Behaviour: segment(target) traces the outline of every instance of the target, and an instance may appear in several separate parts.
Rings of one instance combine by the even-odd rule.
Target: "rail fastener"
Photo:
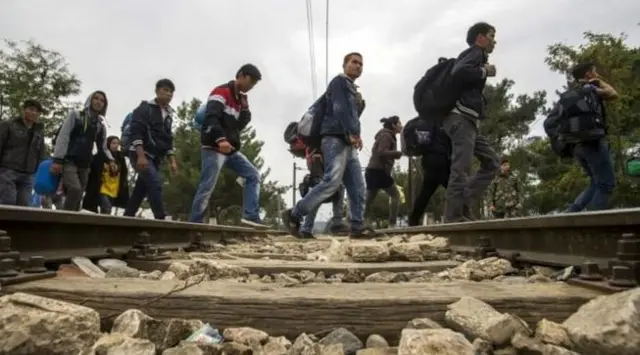
[[[149,261],[155,261],[166,260],[170,258],[169,256],[161,253],[159,249],[154,246],[151,242],[151,237],[149,233],[144,231],[139,234],[139,239],[135,242],[130,250],[126,253],[126,258],[130,260]]]
[[[20,252],[11,249],[11,238],[6,231],[0,230],[0,285],[8,285],[37,280],[55,277],[57,272],[48,271],[45,266],[45,259],[41,256],[31,256],[28,258],[20,258]]]

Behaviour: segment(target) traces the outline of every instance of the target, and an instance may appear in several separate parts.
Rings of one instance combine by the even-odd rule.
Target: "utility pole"
[[[297,187],[296,182],[297,174],[296,172],[298,168],[297,165],[297,164],[294,160],[293,164],[292,175],[293,175],[292,192],[292,208],[295,207],[296,203],[296,191]]]

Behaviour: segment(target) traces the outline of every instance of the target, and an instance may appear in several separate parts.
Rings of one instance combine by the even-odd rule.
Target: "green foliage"
[[[54,133],[68,113],[69,109],[76,107],[77,103],[71,102],[68,98],[79,93],[81,82],[68,68],[67,62],[60,53],[47,49],[32,41],[26,41],[20,42],[5,40],[5,48],[0,50],[0,94],[3,98],[2,107],[0,113],[3,118],[22,116],[22,104],[27,99],[36,99],[41,103],[46,113],[40,116],[44,124],[47,137],[52,138]]]
[[[640,205],[640,188],[638,179],[625,176],[623,172],[623,163],[630,157],[640,152],[640,47],[633,47],[627,44],[625,34],[617,36],[587,32],[583,35],[586,43],[576,46],[571,46],[560,43],[549,46],[549,54],[545,61],[551,69],[566,76],[567,81],[571,81],[570,70],[575,64],[583,62],[592,62],[596,64],[599,75],[616,89],[620,95],[620,99],[606,104],[606,109],[609,141],[616,171],[617,183],[612,200],[612,205],[616,207],[627,207]],[[536,168],[530,170],[540,182],[528,201],[529,209],[542,213],[563,209],[588,185],[588,180],[578,165],[573,160],[561,161],[550,149],[547,139],[536,139],[525,147],[530,165]]]
[[[164,197],[167,208],[167,213],[175,219],[186,219],[190,211],[192,201],[199,183],[201,170],[200,151],[200,132],[192,127],[193,118],[201,102],[195,98],[188,102],[182,102],[177,108],[177,117],[174,129],[174,145],[179,171],[176,176],[170,177],[167,167],[165,173],[167,181],[164,188]],[[267,180],[270,170],[263,168],[264,162],[260,155],[264,142],[257,139],[256,133],[253,128],[249,127],[242,132],[241,138],[243,143],[241,151],[261,172],[261,187],[260,204],[265,213],[265,221],[272,224],[278,224],[278,211],[284,204],[282,197],[287,189]],[[237,175],[229,169],[224,168],[221,172],[209,204],[209,217],[217,218],[218,224],[231,224],[239,222],[242,212],[242,188],[236,181]]]

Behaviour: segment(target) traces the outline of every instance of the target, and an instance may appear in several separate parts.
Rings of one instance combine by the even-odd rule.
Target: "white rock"
[[[398,355],[424,355],[428,354],[449,355],[474,355],[474,349],[471,343],[461,334],[448,329],[403,329],[401,335],[400,343],[398,349]]]
[[[78,354],[83,350],[92,346],[101,337],[100,326],[100,316],[95,310],[85,307],[44,297],[19,292],[13,294],[0,297],[0,354]]]

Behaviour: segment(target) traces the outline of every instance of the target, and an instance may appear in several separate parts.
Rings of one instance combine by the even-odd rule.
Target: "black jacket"
[[[104,164],[110,161],[101,151],[98,154],[94,155],[92,161],[86,189],[83,201],[83,209],[98,213],[97,207],[99,206],[100,189],[102,184],[102,176],[104,168]],[[123,152],[119,152],[113,155],[120,172],[119,181],[119,188],[118,195],[114,200],[114,207],[126,208],[129,199],[128,176],[128,171]]]
[[[27,128],[22,118],[16,118],[0,122],[0,168],[15,170],[20,172],[31,173],[35,172],[40,161],[45,160],[46,149],[44,141],[44,131],[42,123],[35,123],[31,129]]]
[[[173,144],[172,125],[174,112],[171,107],[166,107],[166,116],[164,119],[161,107],[154,100],[142,101],[138,107],[133,111],[129,131],[133,148],[141,145],[146,153],[155,159],[164,157],[164,156],[173,154]]]
[[[483,94],[486,81],[487,73],[483,66],[487,63],[488,58],[484,50],[476,46],[472,46],[460,54],[452,70],[453,79],[457,86],[461,91],[460,97],[456,103],[454,110],[460,113],[476,119],[480,119],[484,118],[486,103]]]
[[[213,89],[208,99],[203,123],[201,131],[201,143],[203,147],[212,148],[216,149],[219,142],[225,140],[233,146],[236,152],[241,149],[240,132],[251,122],[251,112],[247,109],[243,109],[241,106],[239,93],[235,91],[235,82],[231,81]]]

